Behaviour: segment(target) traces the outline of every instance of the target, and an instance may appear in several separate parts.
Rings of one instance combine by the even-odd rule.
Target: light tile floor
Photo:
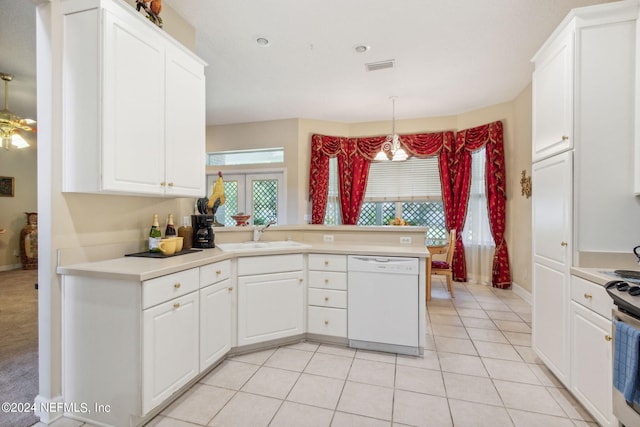
[[[232,426],[250,427],[269,426],[322,427],[415,426],[498,427],[505,426],[528,427],[597,426],[593,420],[534,354],[531,348],[531,307],[512,291],[495,289],[487,286],[455,283],[455,299],[450,298],[443,282],[434,277],[431,301],[427,305],[425,358],[358,350],[309,342],[234,357],[225,361],[147,425],[153,427]],[[62,427],[83,425],[65,420],[53,426]]]

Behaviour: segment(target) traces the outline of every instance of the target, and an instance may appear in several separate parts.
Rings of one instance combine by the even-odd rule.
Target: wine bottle
[[[149,235],[149,252],[161,252],[158,246],[161,239],[161,232],[159,226],[158,217],[157,213],[153,215],[153,220]]]
[[[178,236],[183,237],[183,249],[190,249],[192,246],[193,234],[193,230],[189,222],[189,216],[183,216],[183,226],[178,227]]]
[[[176,230],[174,226],[173,215],[169,213],[167,224],[165,231],[165,237],[167,238],[171,237],[176,236]]]

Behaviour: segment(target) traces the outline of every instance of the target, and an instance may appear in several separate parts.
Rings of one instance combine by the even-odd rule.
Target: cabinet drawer
[[[311,287],[327,289],[347,290],[347,277],[346,273],[339,272],[317,271],[308,271],[309,285]]]
[[[200,267],[200,286],[201,288],[221,281],[230,277],[231,266],[231,262],[227,260]]]
[[[339,308],[347,309],[347,295],[346,291],[321,289],[309,288],[308,295],[308,305],[317,306]]]
[[[335,271],[346,272],[347,268],[347,259],[346,255],[324,254],[309,254],[309,269],[312,270]]]
[[[142,285],[142,294],[143,308],[145,309],[158,304],[188,293],[197,290],[199,286],[199,268],[193,268],[193,269],[171,274],[154,279],[144,281]]]
[[[319,307],[312,306],[308,308],[308,332],[318,334],[345,337],[347,336],[347,311],[342,309]]]
[[[571,276],[571,296],[572,300],[581,305],[590,309],[608,319],[611,319],[611,311],[613,307],[613,302],[602,285],[596,284],[576,276]]]
[[[238,259],[238,275],[241,276],[274,273],[296,271],[303,270],[303,254],[291,254],[289,255],[276,255],[249,257],[242,257]]]

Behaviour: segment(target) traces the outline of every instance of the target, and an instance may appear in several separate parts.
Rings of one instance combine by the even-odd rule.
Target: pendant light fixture
[[[392,117],[392,133],[387,136],[374,160],[379,161],[389,160],[389,153],[392,161],[402,161],[407,160],[408,156],[406,152],[402,147],[400,143],[400,138],[395,129],[395,104],[396,96],[389,97],[392,101],[393,114]]]
[[[33,129],[28,125],[36,123],[35,121],[28,119],[23,119],[9,111],[8,102],[8,83],[13,80],[14,76],[10,74],[0,73],[0,78],[5,81],[4,96],[4,109],[0,111],[0,137],[3,149],[8,150],[12,147],[19,148],[24,148],[29,146],[26,140],[17,132],[18,130],[27,131],[32,131]]]

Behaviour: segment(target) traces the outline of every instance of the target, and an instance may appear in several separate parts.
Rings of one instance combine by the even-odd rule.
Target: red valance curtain
[[[487,144],[486,182],[490,225],[496,246],[493,265],[493,286],[507,289],[511,282],[507,247],[504,239],[505,223],[506,188],[502,122],[493,123],[457,132],[454,136],[453,131],[405,135],[400,135],[400,143],[410,156],[423,157],[439,155],[441,181],[446,227],[457,231],[456,250],[453,263],[454,280],[466,281],[466,268],[462,235],[468,202],[471,174],[471,152]],[[339,186],[343,224],[356,224],[364,196],[370,163],[375,158],[387,136],[356,138],[346,138],[313,134],[312,138],[309,197],[312,202],[312,224],[323,224],[327,201],[329,158],[338,156]]]

